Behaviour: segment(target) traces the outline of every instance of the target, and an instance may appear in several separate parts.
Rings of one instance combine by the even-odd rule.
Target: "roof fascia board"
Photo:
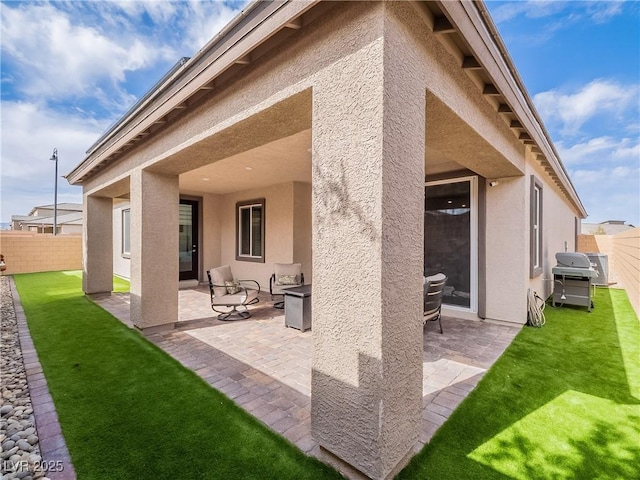
[[[485,9],[483,14],[484,5],[481,1],[467,2],[455,2],[443,1],[438,3],[456,29],[465,39],[493,82],[513,109],[514,113],[522,123],[524,129],[528,131],[547,159],[558,176],[568,196],[580,213],[586,217],[586,211],[580,200],[574,187],[559,159],[558,155],[529,96],[523,83],[519,76],[497,31]],[[484,51],[480,51],[479,45],[484,47]]]
[[[319,2],[318,0],[287,1],[267,2],[260,1],[250,5],[251,10],[244,15],[238,15],[224,30],[197,53],[163,85],[158,88],[158,93],[149,97],[138,109],[119,121],[116,128],[78,165],[66,177],[70,184],[76,184],[102,161],[121,148],[179,105],[234,64],[236,60],[246,55],[296,18]],[[265,27],[265,23],[278,14],[277,26]],[[258,5],[265,8],[257,9]]]

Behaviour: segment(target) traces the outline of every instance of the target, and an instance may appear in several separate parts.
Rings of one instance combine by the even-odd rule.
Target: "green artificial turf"
[[[130,282],[127,280],[123,278],[114,275],[113,280],[113,291],[116,292],[129,292],[130,286]]]
[[[274,433],[155,346],[83,296],[78,272],[50,272],[14,276],[28,323],[58,414],[64,435],[79,479],[230,479],[266,479],[338,478],[337,473],[315,459],[304,454],[282,437]]]
[[[438,431],[434,437],[400,474],[398,478],[447,479],[640,479],[640,325],[623,290],[598,289],[593,311],[575,307],[546,308],[546,325],[540,329],[525,327],[476,388]]]

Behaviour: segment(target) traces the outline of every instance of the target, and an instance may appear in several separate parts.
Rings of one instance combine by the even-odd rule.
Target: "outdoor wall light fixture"
[[[497,180],[491,180],[489,183],[489,185],[490,187],[494,187],[498,185],[499,185],[499,181]]]

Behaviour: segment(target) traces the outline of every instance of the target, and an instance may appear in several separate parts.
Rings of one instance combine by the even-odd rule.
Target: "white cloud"
[[[2,158],[0,175],[2,190],[2,206],[1,217],[4,222],[8,221],[11,215],[27,214],[34,205],[53,203],[53,187],[55,171],[55,164],[49,161],[55,146],[59,153],[58,175],[65,175],[84,158],[84,152],[107,126],[107,122],[101,122],[75,115],[62,114],[41,103],[11,102],[3,101],[1,108],[2,132],[1,144]],[[82,202],[81,189],[77,187],[72,187],[63,179],[58,179],[59,201]]]
[[[608,164],[613,161],[618,163],[623,162],[627,162],[640,161],[640,139],[636,138],[616,138],[605,136],[590,139],[586,141],[568,145],[563,141],[556,142],[557,149],[564,164],[569,167],[573,167],[583,165],[597,165]]]
[[[623,13],[623,6],[624,2],[621,0],[606,0],[608,1],[592,2],[586,2],[587,15],[597,23],[604,23],[613,17]]]
[[[180,57],[192,55],[217,33],[246,3],[235,9],[222,2],[185,1],[171,2],[161,0],[135,1],[122,0],[93,2],[0,2],[3,99],[0,114],[2,126],[2,158],[0,169],[2,222],[6,222],[12,214],[26,214],[34,205],[52,203],[54,164],[48,161],[55,146],[59,152],[59,175],[66,174],[84,158],[85,151],[120,113],[135,101],[134,92],[138,95],[143,71],[159,72],[175,63]],[[81,188],[69,186],[66,180],[59,179],[59,201],[81,201]],[[130,82],[133,77],[138,83],[135,88]],[[148,85],[158,78],[149,78]]]
[[[527,1],[514,1],[508,2],[493,10],[492,16],[496,23],[502,23],[521,15],[531,19],[544,18],[564,12],[563,14],[565,21],[564,23],[591,20],[596,23],[602,23],[623,12],[623,1],[606,0],[604,1],[579,1],[537,0],[529,0]]]
[[[569,173],[589,215],[589,222],[599,222],[611,219],[625,220],[637,226],[640,226],[640,167],[636,165],[618,166],[614,168],[603,167],[596,169],[579,169]]]
[[[597,79],[585,85],[578,91],[574,93],[564,93],[558,90],[551,90],[534,95],[534,102],[542,117],[547,121],[559,121],[561,125],[561,132],[566,135],[577,134],[586,122],[597,116],[610,115],[621,117],[628,109],[637,111],[639,90],[638,85],[625,85],[609,80]]]
[[[29,3],[16,8],[2,7],[2,53],[14,59],[16,66],[15,76],[20,76],[20,91],[33,98],[67,98],[91,95],[100,82],[105,81],[115,88],[120,83],[124,81],[126,72],[148,67],[168,53],[164,48],[157,49],[125,34],[106,36],[96,28],[84,25],[70,15],[48,4],[33,4]]]

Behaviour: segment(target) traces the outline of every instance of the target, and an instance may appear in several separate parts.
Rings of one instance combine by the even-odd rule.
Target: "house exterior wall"
[[[206,271],[212,268],[222,265],[222,241],[223,237],[222,232],[223,196],[212,194],[203,194],[201,203],[202,211],[202,243],[200,247],[202,269],[203,269],[199,279],[204,282],[207,281]]]
[[[543,185],[542,231],[543,239],[543,272],[539,276],[529,279],[528,286],[538,293],[541,297],[546,299],[552,294],[553,286],[553,279],[552,268],[556,265],[555,254],[565,251],[565,241],[567,251],[572,252],[576,251],[576,236],[575,223],[576,213],[546,172],[535,161],[528,161],[527,166],[527,176],[534,175]],[[531,246],[528,234],[530,226],[530,219],[528,214],[526,220],[527,242],[527,272],[529,268],[529,253]],[[530,197],[530,183],[527,178],[526,183],[525,198],[527,207],[525,212],[529,213]]]
[[[293,254],[294,262],[298,262],[302,263],[302,270],[305,277],[305,283],[311,284],[313,276],[312,253],[312,218],[311,211],[312,187],[310,183],[294,182],[293,201]]]
[[[68,270],[77,270],[82,268],[82,236],[77,234],[67,235],[60,235],[44,234],[20,231],[0,231],[0,252],[4,255],[7,268],[2,274],[7,275],[22,273]]]
[[[311,243],[303,244],[304,240],[311,237],[310,186],[294,182],[270,186],[266,188],[238,192],[222,196],[217,210],[221,220],[219,232],[221,250],[219,264],[205,264],[205,270],[224,264],[229,264],[235,277],[239,279],[252,279],[259,282],[263,291],[268,291],[269,279],[272,273],[274,263],[301,263],[306,282],[311,284]],[[264,198],[266,203],[265,220],[265,263],[236,260],[236,202]],[[293,204],[296,197],[301,201],[298,205]],[[293,229],[297,225],[299,229]]]
[[[33,216],[49,216],[53,217],[54,213],[53,207],[51,208],[38,208],[33,211]],[[57,208],[57,215],[60,216],[73,213],[77,213],[80,211],[76,209],[70,210]]]
[[[499,185],[487,189],[486,196],[486,319],[524,324],[526,320],[526,294],[528,274],[529,243],[527,225],[528,206],[526,195],[529,180],[524,177],[500,179]]]
[[[82,234],[82,225],[66,225],[64,224],[59,226],[61,235],[62,234]]]
[[[312,379],[312,429],[320,444],[372,478],[390,478],[411,454],[418,432],[422,392],[421,289],[425,160],[428,149],[487,179],[500,178],[500,186],[486,191],[486,315],[489,319],[519,323],[526,321],[526,292],[529,284],[529,173],[537,169],[527,164],[526,149],[491,103],[483,96],[481,86],[461,69],[461,54],[430,30],[412,2],[334,2],[329,14],[301,29],[292,40],[255,59],[233,78],[217,79],[210,95],[174,117],[157,133],[150,134],[95,176],[83,181],[85,195],[104,196],[110,184],[124,183],[131,177],[132,204],[137,211],[132,228],[132,318],[144,321],[139,326],[168,325],[177,314],[173,261],[178,259],[176,241],[160,242],[157,231],[177,232],[177,179],[180,174],[312,127],[312,186],[288,183],[227,194],[203,196],[203,217],[212,223],[203,227],[203,269],[229,263],[236,277],[257,279],[265,290],[275,262],[302,262],[306,274],[313,267],[314,356]],[[265,263],[236,261],[236,203],[259,198],[266,199]],[[566,234],[563,221],[567,212],[548,179],[543,177],[545,210],[559,210],[549,215],[549,223],[561,231],[544,239],[546,256]],[[473,28],[486,26],[479,22],[465,28],[475,42],[480,64],[504,69],[488,46],[474,36]],[[190,85],[171,100],[178,102],[199,86]],[[172,267],[160,270],[158,257]],[[450,8],[474,8],[468,2]],[[256,28],[268,28],[277,16]],[[519,90],[507,98],[523,98]],[[282,12],[301,4],[292,2]],[[160,282],[163,291],[151,289]]]

